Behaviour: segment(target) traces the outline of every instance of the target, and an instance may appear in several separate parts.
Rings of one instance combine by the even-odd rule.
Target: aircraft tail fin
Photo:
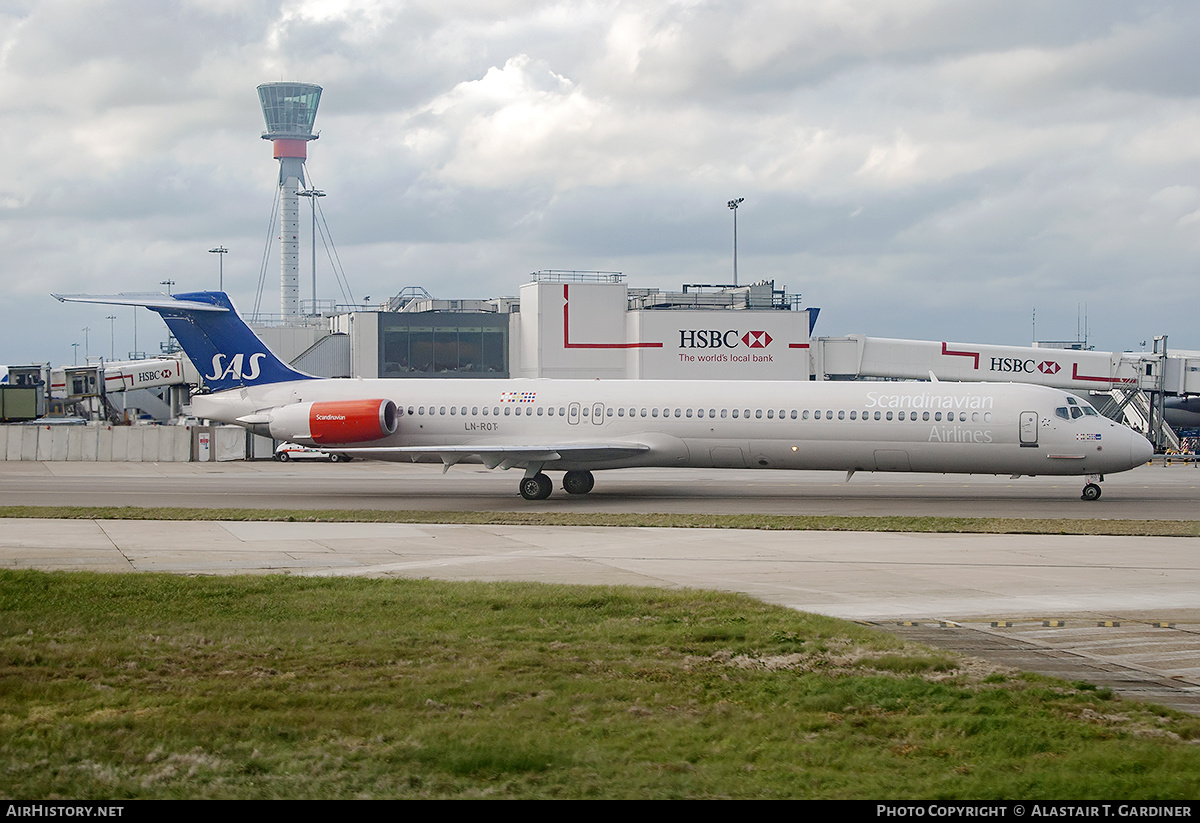
[[[84,295],[52,295],[61,301],[143,306],[160,314],[211,390],[218,391],[249,386],[313,378],[284,364],[240,318],[228,296],[222,292],[194,292],[172,295],[154,294]]]

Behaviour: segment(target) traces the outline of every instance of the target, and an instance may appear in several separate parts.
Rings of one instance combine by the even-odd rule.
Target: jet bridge
[[[181,416],[181,407],[187,396],[187,384],[198,384],[198,377],[190,362],[177,357],[161,357],[133,361],[103,362],[49,369],[48,399],[61,413],[68,409],[86,419],[107,419],[115,423],[124,421],[129,408],[139,408],[149,413],[157,420]],[[146,391],[150,389],[165,389],[166,402]],[[109,397],[124,392],[120,401],[115,402]]]
[[[1200,353],[1186,352],[1166,355],[1166,337],[1156,338],[1153,353],[1100,352],[1074,348],[1024,347],[879,338],[855,335],[814,339],[811,346],[812,372],[817,380],[847,380],[861,378],[929,379],[931,375],[940,380],[1030,383],[1097,395],[1097,409],[1149,435],[1159,447],[1178,448],[1180,441],[1164,420],[1163,399],[1166,395],[1200,394]]]

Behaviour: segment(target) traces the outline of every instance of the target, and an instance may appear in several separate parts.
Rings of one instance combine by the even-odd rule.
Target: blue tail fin
[[[196,292],[172,295],[128,294],[105,296],[77,295],[53,295],[58,299],[66,301],[143,306],[160,314],[211,390],[220,391],[242,387],[315,378],[296,370],[279,360],[238,315],[227,295],[222,292]]]
[[[313,378],[284,364],[254,333],[238,315],[227,295],[222,292],[196,292],[173,295],[181,306],[147,306],[161,315],[173,334],[202,375],[206,384],[215,392],[233,388]],[[188,304],[209,304],[225,311],[200,310]]]

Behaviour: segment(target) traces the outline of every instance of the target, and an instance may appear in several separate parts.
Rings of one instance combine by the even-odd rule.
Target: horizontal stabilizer
[[[170,309],[187,309],[196,311],[225,312],[230,310],[222,306],[200,302],[179,300],[169,295],[161,293],[121,293],[113,295],[98,295],[78,294],[66,295],[54,294],[50,295],[61,302],[72,302],[123,305],[138,307]]]

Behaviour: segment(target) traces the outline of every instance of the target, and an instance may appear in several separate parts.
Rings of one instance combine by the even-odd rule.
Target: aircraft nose
[[[1154,451],[1154,447],[1146,438],[1136,432],[1130,432],[1131,439],[1130,456],[1131,462],[1133,467],[1147,463],[1153,457]]]

